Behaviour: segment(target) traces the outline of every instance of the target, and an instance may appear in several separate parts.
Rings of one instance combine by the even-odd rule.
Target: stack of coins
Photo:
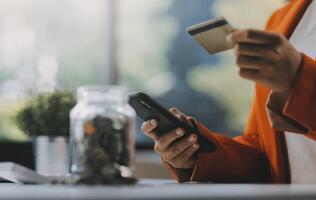
[[[129,124],[128,120],[124,117],[112,119],[108,117],[98,116],[84,123],[84,138],[82,159],[83,169],[79,176],[78,183],[89,184],[131,184],[136,182],[135,178],[124,175],[123,169],[129,165],[130,159],[128,147],[128,132],[127,134]]]

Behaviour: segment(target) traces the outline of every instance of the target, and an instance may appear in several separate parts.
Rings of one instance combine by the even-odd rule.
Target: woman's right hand
[[[143,133],[153,139],[155,143],[154,150],[162,156],[163,160],[167,162],[176,168],[181,169],[192,169],[194,165],[196,160],[196,156],[195,152],[199,149],[199,145],[197,139],[197,135],[193,133],[187,136],[183,137],[185,131],[181,128],[178,128],[169,132],[163,134],[159,136],[153,131],[157,126],[157,120],[153,119],[143,123],[141,128]],[[186,116],[176,108],[173,108],[169,110],[177,117],[181,120],[187,122],[185,123],[190,123],[189,118],[191,117]]]

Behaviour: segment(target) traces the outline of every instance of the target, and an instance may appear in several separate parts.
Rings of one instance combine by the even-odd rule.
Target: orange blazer
[[[199,155],[193,171],[189,173],[185,170],[175,169],[171,165],[164,163],[170,175],[180,182],[191,180],[192,181],[229,182],[263,182],[286,183],[290,183],[290,177],[286,144],[283,132],[279,132],[271,127],[269,123],[266,107],[267,100],[270,90],[256,83],[255,88],[256,89],[251,110],[244,134],[235,138],[229,138],[211,131],[199,123],[197,125],[201,134],[217,145],[217,150],[212,153],[205,153]],[[304,55],[300,68],[300,72],[294,86],[292,93],[283,110],[283,114],[293,119],[301,124],[309,130],[306,136],[316,140],[316,61]],[[311,0],[293,0],[273,14],[267,23],[266,30],[273,31],[285,35],[288,39],[303,15]]]

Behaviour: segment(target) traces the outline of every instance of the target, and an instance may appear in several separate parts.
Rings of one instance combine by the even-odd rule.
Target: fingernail
[[[181,117],[182,116],[177,113],[175,113],[175,116],[180,119]]]
[[[189,139],[189,142],[195,142],[196,140],[195,136],[193,135],[191,135]]]
[[[152,126],[156,126],[156,120],[152,119],[150,122]]]
[[[173,114],[174,115],[178,118],[180,117],[179,114],[178,110],[176,108],[172,108],[171,111]]]
[[[178,109],[175,107],[173,107],[169,110],[176,111]]]
[[[231,43],[232,43],[232,34],[228,34],[230,35],[227,35],[226,40]]]
[[[176,133],[178,136],[182,136],[184,133],[182,129],[180,128],[179,127],[176,131]]]
[[[199,144],[195,144],[194,143],[193,148],[198,148],[199,146]]]

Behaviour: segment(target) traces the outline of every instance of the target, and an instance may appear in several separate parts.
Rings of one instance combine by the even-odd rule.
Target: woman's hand
[[[240,68],[239,75],[243,78],[257,82],[277,92],[286,92],[290,90],[295,80],[296,76],[302,57],[302,55],[298,52],[294,48],[285,37],[277,33],[257,30],[236,30],[227,37],[228,41],[234,44],[234,52],[236,56],[236,63]]]
[[[163,160],[167,162],[176,168],[183,169],[192,169],[196,160],[196,157],[194,153],[198,150],[199,146],[197,142],[197,136],[193,133],[188,136],[184,137],[183,138],[184,132],[183,128],[178,128],[169,132],[163,134],[159,136],[153,131],[157,126],[157,121],[153,119],[148,121],[147,121],[142,124],[142,132],[153,139],[155,143],[154,150],[162,156]],[[177,117],[181,120],[192,125],[190,121],[190,117],[186,116],[177,109],[173,108],[169,110]]]

